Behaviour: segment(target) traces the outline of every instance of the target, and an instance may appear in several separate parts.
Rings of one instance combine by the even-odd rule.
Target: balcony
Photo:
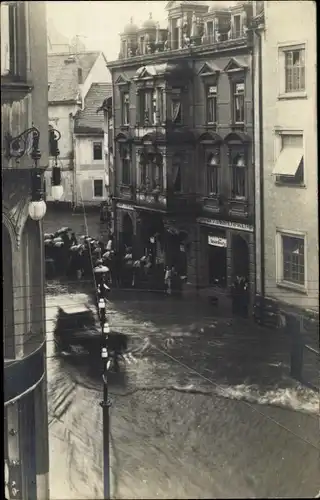
[[[199,204],[196,195],[192,193],[191,194],[183,193],[173,193],[169,190],[165,190],[161,192],[155,190],[149,191],[138,189],[136,190],[135,203],[140,207],[149,208],[153,210],[166,211],[164,212],[187,214],[194,214],[199,211]]]

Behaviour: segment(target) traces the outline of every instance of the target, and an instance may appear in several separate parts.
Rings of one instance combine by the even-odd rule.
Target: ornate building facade
[[[46,351],[43,242],[41,221],[41,213],[36,214],[30,210],[30,196],[32,186],[36,195],[35,180],[41,179],[41,175],[31,177],[35,164],[38,172],[48,167],[48,100],[46,15],[44,2],[1,2],[1,129],[3,276],[3,337],[4,359],[4,457],[6,498],[33,499],[49,499],[48,473],[49,469],[46,373]],[[43,216],[46,204],[40,201]]]
[[[155,246],[157,255],[168,266],[174,265],[181,274],[185,274],[189,285],[198,288],[212,286],[226,296],[235,275],[245,275],[254,291],[254,181],[252,155],[253,120],[252,71],[252,44],[250,26],[252,11],[252,2],[238,2],[234,7],[225,2],[173,1],[167,3],[168,29],[162,29],[150,16],[140,28],[132,22],[122,32],[119,59],[108,64],[112,75],[115,175],[114,182],[115,218],[115,233],[120,244],[132,245],[138,259],[151,242]]]

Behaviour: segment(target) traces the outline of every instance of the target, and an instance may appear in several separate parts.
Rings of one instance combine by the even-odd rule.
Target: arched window
[[[5,292],[3,295],[3,336],[4,358],[7,359],[13,359],[15,356],[15,351],[14,311],[13,278],[12,251],[12,245],[9,232],[4,224],[2,224],[2,252],[3,274],[3,288]]]
[[[206,162],[207,170],[207,192],[208,196],[215,196],[219,194],[219,174],[220,160],[220,156],[218,152],[211,152],[207,157],[207,164]]]
[[[236,151],[231,150],[230,154],[231,160],[231,164],[230,164],[232,171],[232,187],[231,185],[232,193],[232,199],[245,199],[247,195],[247,167],[244,153]]]
[[[131,181],[131,158],[129,146],[121,144],[123,145],[120,145],[120,156],[122,171],[122,184],[125,185],[130,185]]]
[[[183,159],[181,155],[179,154],[175,154],[172,161],[172,175],[173,191],[179,194],[182,190],[182,167]]]

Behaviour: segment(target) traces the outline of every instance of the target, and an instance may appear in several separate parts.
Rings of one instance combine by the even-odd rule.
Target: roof
[[[78,53],[73,62],[70,59],[70,53],[48,54],[48,73],[49,93],[48,97],[49,103],[52,102],[75,101],[77,99],[78,89],[78,67],[82,67],[82,73],[83,81],[85,81],[89,73],[100,54],[100,52],[97,51],[93,52],[88,52]]]
[[[107,98],[112,96],[112,83],[93,83],[90,88],[86,96],[84,104],[84,109],[77,112],[75,116],[74,127],[76,133],[103,133],[103,115],[97,112],[100,107],[101,109],[101,103]]]

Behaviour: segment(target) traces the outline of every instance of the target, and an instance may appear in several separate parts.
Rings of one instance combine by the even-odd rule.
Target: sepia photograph
[[[74,500],[302,498],[320,498],[320,383],[317,77],[317,6],[313,0],[145,0],[1,1],[1,109],[4,467],[3,499],[10,500]]]

